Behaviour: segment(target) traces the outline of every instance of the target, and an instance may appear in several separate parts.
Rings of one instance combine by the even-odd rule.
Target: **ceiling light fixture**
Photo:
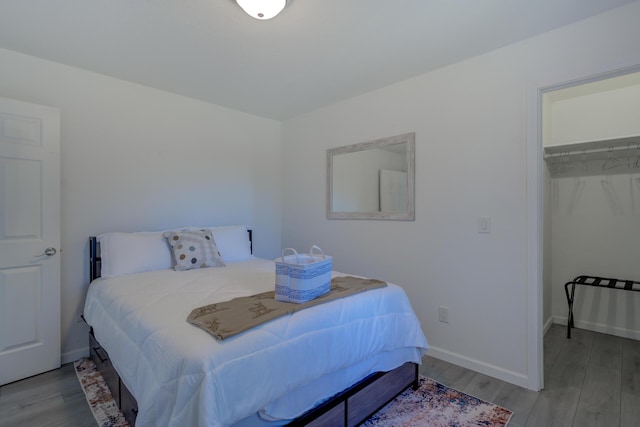
[[[256,19],[263,20],[271,19],[280,13],[286,5],[286,0],[236,0],[237,4],[249,15]]]

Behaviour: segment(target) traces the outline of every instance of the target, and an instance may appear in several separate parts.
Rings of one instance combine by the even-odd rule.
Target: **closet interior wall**
[[[568,309],[563,284],[580,275],[590,275],[640,281],[640,72],[619,77],[546,93],[543,102],[543,129],[546,166],[544,181],[544,304],[545,328],[552,323],[566,324]],[[640,293],[580,286],[576,290],[574,313],[576,327],[640,340]]]

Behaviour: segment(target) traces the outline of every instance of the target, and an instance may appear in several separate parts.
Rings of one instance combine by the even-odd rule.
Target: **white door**
[[[57,109],[8,99],[0,98],[0,385],[60,367],[60,140],[60,115]]]

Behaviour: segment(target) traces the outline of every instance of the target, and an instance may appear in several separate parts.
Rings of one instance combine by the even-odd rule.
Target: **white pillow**
[[[237,226],[215,227],[210,228],[213,234],[214,240],[224,262],[242,261],[249,260],[254,258],[251,252],[249,237],[247,227],[243,225]]]
[[[121,275],[154,270],[170,269],[174,266],[170,246],[160,230],[159,232],[139,232],[131,233],[117,232],[100,234],[97,238],[100,244],[101,266],[101,277],[112,277]]]

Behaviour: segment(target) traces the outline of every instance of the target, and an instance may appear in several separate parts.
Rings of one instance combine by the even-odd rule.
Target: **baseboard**
[[[71,363],[75,361],[89,356],[89,347],[83,347],[85,348],[78,349],[68,352],[61,354],[61,364]]]
[[[552,316],[550,316],[544,324],[543,327],[543,336],[547,333],[551,326],[555,323],[554,321],[554,317]],[[566,326],[566,321],[565,324]]]
[[[640,331],[591,322],[578,320],[574,318],[574,326],[577,328],[617,336],[619,337],[640,340]],[[553,324],[567,325],[567,316],[553,316]]]
[[[504,369],[497,366],[493,365],[436,347],[430,346],[427,355],[489,376],[526,388],[528,388],[528,375]]]

